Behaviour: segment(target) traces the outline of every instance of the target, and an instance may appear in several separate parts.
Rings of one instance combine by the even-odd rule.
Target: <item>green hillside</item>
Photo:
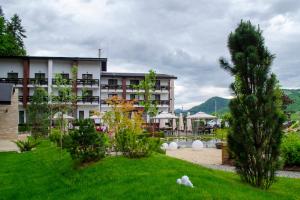
[[[300,110],[300,89],[285,89],[283,90],[286,95],[292,100],[293,100],[293,103],[289,105],[288,104],[287,111],[292,112],[299,112]]]
[[[204,112],[210,114],[215,112],[215,104],[216,106],[216,111],[219,113],[223,113],[229,111],[228,105],[230,100],[225,98],[219,97],[212,97],[203,103],[199,105],[195,106],[188,110],[185,110],[184,113],[190,112],[192,114],[199,112]],[[175,110],[175,113],[180,113],[181,111],[182,110],[179,109]]]
[[[218,113],[222,113],[230,111],[229,110],[228,106],[230,99],[228,99],[220,97],[212,97],[203,103],[199,105],[195,106],[190,109],[183,112],[184,113],[190,112],[192,114],[202,111],[210,114],[215,112],[215,101],[216,103],[216,109]],[[287,111],[295,113],[294,115],[299,115],[299,119],[300,117],[300,89],[283,89],[284,92],[289,98],[293,100],[293,103],[291,104],[287,107]],[[175,113],[179,113],[183,111],[181,109],[177,109],[176,111],[175,109]]]

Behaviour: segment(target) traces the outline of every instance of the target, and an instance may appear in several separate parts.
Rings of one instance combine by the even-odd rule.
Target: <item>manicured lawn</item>
[[[163,155],[154,155],[149,158],[139,159],[128,159],[121,157],[109,157],[101,161],[83,169],[74,169],[72,161],[67,153],[63,152],[62,157],[60,155],[60,150],[45,140],[35,151],[21,154],[15,153],[0,153],[0,199],[108,199],[295,199],[300,198],[300,180],[296,179],[280,178],[278,182],[268,191],[257,189],[241,183],[238,177],[232,173],[217,171],[208,169],[183,161],[167,157]],[[196,188],[190,188],[175,184],[177,179],[183,175],[188,175]]]

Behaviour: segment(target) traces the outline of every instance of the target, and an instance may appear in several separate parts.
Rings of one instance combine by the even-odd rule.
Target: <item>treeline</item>
[[[25,56],[26,54],[25,46],[23,40],[25,38],[26,38],[25,32],[26,32],[21,23],[21,18],[16,14],[13,15],[10,19],[6,19],[3,11],[1,7],[0,8],[0,56]]]

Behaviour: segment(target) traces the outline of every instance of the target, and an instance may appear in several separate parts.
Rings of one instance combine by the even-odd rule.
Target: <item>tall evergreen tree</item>
[[[231,118],[230,122],[231,126],[230,132],[228,136],[228,145],[235,162],[236,169],[242,180],[249,183],[254,186],[266,189],[269,188],[275,179],[275,172],[279,166],[279,148],[282,136],[282,124],[284,120],[284,115],[281,109],[282,104],[281,99],[282,94],[275,75],[270,72],[271,65],[275,57],[269,52],[264,43],[264,39],[260,28],[252,25],[250,21],[245,22],[241,21],[237,28],[229,35],[228,46],[231,56],[232,65],[223,58],[220,58],[220,66],[234,76],[235,80],[230,86],[235,96],[230,103]]]
[[[11,21],[7,21],[5,18],[4,14],[1,7],[0,8],[0,56],[22,56],[26,55],[26,51],[24,45],[23,39],[26,38],[25,31],[21,24],[21,20],[18,15],[15,14],[11,19]]]
[[[8,32],[12,34],[12,35],[15,39],[20,47],[24,49],[24,44],[23,39],[26,38],[25,32],[26,32],[21,23],[21,21],[20,17],[16,14],[15,13],[9,22],[8,21],[7,28]]]

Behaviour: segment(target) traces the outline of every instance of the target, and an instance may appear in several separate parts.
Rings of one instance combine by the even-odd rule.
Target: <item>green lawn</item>
[[[241,183],[238,177],[232,173],[217,171],[208,169],[183,161],[167,157],[163,155],[154,155],[149,158],[139,159],[129,159],[121,157],[109,157],[101,161],[83,169],[73,169],[72,161],[67,153],[63,152],[61,157],[60,150],[48,142],[42,142],[38,149],[32,152],[19,154],[17,153],[0,153],[0,199],[93,199],[207,199],[300,199],[300,180],[296,179],[280,178],[278,182],[272,186],[269,191],[264,191]],[[196,188],[190,188],[176,184],[176,179],[183,175],[188,175]]]

